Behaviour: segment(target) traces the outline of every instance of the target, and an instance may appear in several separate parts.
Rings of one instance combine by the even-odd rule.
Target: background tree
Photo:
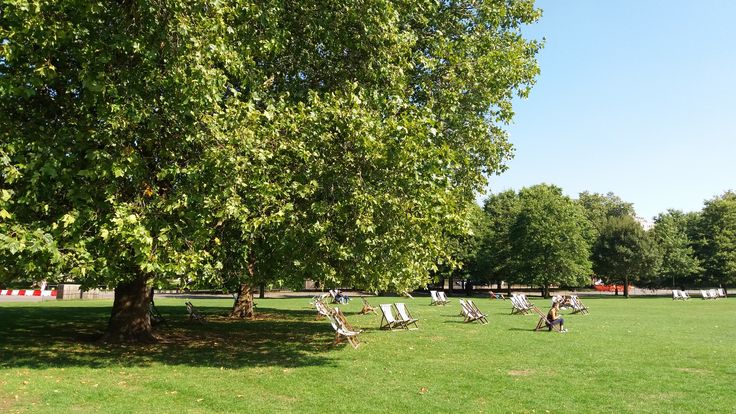
[[[532,2],[368,2],[190,2],[186,3],[128,2],[105,5],[69,0],[32,5],[6,4],[0,24],[0,149],[3,161],[1,226],[9,230],[0,250],[6,270],[14,260],[59,277],[65,273],[89,286],[104,284],[116,287],[108,335],[112,339],[150,340],[151,328],[147,313],[149,283],[174,276],[218,283],[228,279],[239,282],[247,317],[252,285],[273,280],[299,281],[308,278],[380,290],[404,290],[427,282],[433,265],[446,255],[449,236],[462,233],[465,207],[485,184],[484,175],[501,170],[511,151],[501,126],[511,120],[513,95],[526,95],[538,71],[535,59],[540,44],[521,37],[521,27],[540,17]]]
[[[449,279],[451,288],[454,280],[464,280],[464,286],[467,295],[471,295],[474,283],[487,281],[487,276],[481,266],[483,243],[487,240],[490,227],[489,218],[476,203],[469,203],[466,212],[466,221],[467,229],[464,235],[452,237],[449,244],[451,261],[439,267],[438,275]]]
[[[497,289],[501,288],[502,281],[508,281],[512,271],[513,259],[511,248],[511,228],[516,219],[520,205],[518,196],[514,190],[508,190],[500,193],[489,195],[484,203],[483,210],[487,217],[489,227],[481,242],[480,251],[475,265],[479,277],[484,281],[497,283]]]
[[[541,287],[543,297],[549,297],[549,287],[553,285],[578,286],[586,284],[591,270],[590,255],[590,246],[585,236],[587,230],[587,222],[581,208],[569,198],[563,195],[559,187],[542,184],[522,189],[519,193],[519,209],[515,220],[510,229],[510,241],[512,257],[511,276],[513,281]]]
[[[658,287],[666,286],[679,287],[684,289],[686,285],[692,285],[696,277],[703,271],[699,261],[695,256],[691,241],[688,235],[688,217],[679,210],[670,210],[655,217],[655,224],[651,232],[654,240],[657,244],[662,255],[662,262],[659,273],[659,277],[649,283]]]
[[[696,253],[703,265],[704,271],[702,283],[726,287],[736,285],[736,193],[728,191],[722,195],[707,201],[695,226],[695,245]]]
[[[585,191],[580,193],[576,202],[583,207],[586,216],[590,223],[590,232],[589,236],[592,244],[594,242],[606,224],[608,218],[615,217],[635,216],[633,204],[624,201],[619,197],[611,192],[604,195],[599,193],[592,193]]]
[[[630,283],[639,280],[649,280],[656,276],[661,260],[661,255],[654,241],[632,217],[628,216],[608,218],[601,232],[592,249],[593,269],[596,274],[608,283],[624,283],[624,296],[628,297]]]

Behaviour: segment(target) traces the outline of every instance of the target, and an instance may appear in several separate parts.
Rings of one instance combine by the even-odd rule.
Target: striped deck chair
[[[588,314],[589,312],[588,308],[584,305],[576,295],[571,295],[570,297],[570,301],[573,308],[573,314],[575,313]]]
[[[383,315],[381,320],[379,323],[379,329],[385,329],[392,330],[395,328],[405,328],[402,322],[396,318],[393,312],[393,306],[390,304],[380,304],[379,307]]]
[[[516,295],[511,296],[512,307],[511,314],[525,315],[531,311],[530,307],[522,300],[520,296]]]
[[[334,312],[334,310],[330,308],[329,307],[325,302],[321,300],[317,300],[316,302],[315,300],[315,307],[317,311],[318,315],[317,318],[332,316]]]
[[[372,305],[368,304],[370,303],[363,297],[361,297],[361,298],[363,305],[362,310],[361,308],[360,314],[367,315],[365,314],[372,313],[378,315],[375,309]]]
[[[450,301],[445,294],[445,292],[443,291],[438,291],[437,294],[439,298],[443,305],[445,305],[449,303]]]
[[[430,305],[443,305],[446,304],[442,302],[439,297],[437,291],[430,290],[431,301]]]
[[[474,314],[479,322],[486,324],[488,323],[487,316],[487,314],[485,314],[479,310],[479,309],[472,300],[467,300],[466,303],[469,308],[473,310]]]
[[[353,348],[358,348],[359,344],[357,336],[363,331],[356,330],[350,326],[341,311],[335,307],[334,314],[326,315],[336,333],[334,344],[340,343],[343,338],[347,339]]]
[[[404,303],[395,303],[396,311],[397,309],[398,316],[403,326],[410,330],[409,325],[413,324],[416,327],[412,329],[418,329],[418,319],[414,318],[410,313]]]
[[[537,314],[540,318],[534,330],[539,331],[545,329],[549,329],[549,322],[546,314],[543,313],[540,309],[533,305],[532,311]],[[552,329],[558,331],[556,332],[561,332],[561,328],[560,325],[552,325]]]
[[[478,313],[473,306],[470,305],[467,301],[460,299],[459,301],[461,305],[461,313],[464,317],[464,322],[467,323],[474,321],[476,321],[482,324],[488,323],[484,319],[484,315]]]
[[[188,300],[185,304],[189,316],[189,320],[195,320],[199,322],[206,322],[205,316],[201,314],[195,306],[189,301]]]

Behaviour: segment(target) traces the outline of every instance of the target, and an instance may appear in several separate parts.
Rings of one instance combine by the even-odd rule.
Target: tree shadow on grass
[[[227,318],[222,308],[200,308],[207,317],[207,322],[188,321],[179,307],[159,306],[159,310],[167,321],[167,325],[155,327],[154,333],[160,340],[154,344],[107,344],[99,341],[109,317],[109,307],[0,307],[0,321],[3,331],[0,341],[0,368],[98,367],[113,366],[148,366],[154,364],[233,368],[267,366],[289,367],[331,365],[330,351],[337,348],[331,345],[335,334],[328,322],[314,320],[314,312],[285,310],[260,309],[255,320],[238,320]]]

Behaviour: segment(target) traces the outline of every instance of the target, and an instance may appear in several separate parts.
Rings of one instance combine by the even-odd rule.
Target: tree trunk
[[[253,297],[251,291],[251,287],[249,283],[241,284],[230,316],[234,318],[254,318]]]
[[[148,278],[143,273],[138,273],[136,278],[132,281],[118,284],[115,290],[114,301],[108,327],[108,331],[103,340],[113,342],[152,342],[156,340],[153,335],[149,313],[150,301],[150,291],[147,285]]]
[[[261,283],[259,286],[259,297],[260,299],[264,299],[265,297],[265,283]]]
[[[502,281],[499,280],[497,283],[497,288],[496,290],[500,292],[502,289]]]
[[[466,296],[472,296],[473,292],[473,284],[471,280],[467,280],[465,283],[465,290]]]
[[[547,298],[549,298],[549,289],[548,285],[542,285],[541,288],[542,297],[546,299]]]
[[[453,277],[449,277],[448,279],[449,283],[448,286],[448,290],[450,293],[454,293],[454,281]]]
[[[628,277],[625,277],[624,280],[624,296],[625,298],[629,298],[629,282]]]

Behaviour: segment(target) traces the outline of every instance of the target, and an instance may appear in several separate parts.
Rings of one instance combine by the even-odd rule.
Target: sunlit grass
[[[537,317],[510,315],[510,301],[475,300],[481,309],[489,314],[490,325],[463,324],[456,298],[446,307],[429,306],[429,297],[412,299],[370,298],[372,304],[404,301],[419,320],[420,330],[387,332],[378,330],[380,316],[359,314],[360,300],[341,307],[353,325],[363,329],[360,349],[332,345],[333,332],[326,320],[317,320],[307,298],[258,300],[259,319],[252,321],[233,321],[225,317],[231,300],[192,300],[210,320],[205,324],[186,321],[185,299],[157,299],[157,305],[171,325],[157,330],[163,339],[158,344],[142,346],[105,345],[95,342],[109,315],[110,301],[0,304],[0,412],[46,413],[77,412],[129,413],[134,412],[397,412],[736,412],[734,381],[736,377],[736,300],[674,302],[669,299],[583,299],[592,311],[589,315],[568,315],[563,311],[569,333],[532,332]],[[539,299],[535,303],[546,312],[549,302]]]

